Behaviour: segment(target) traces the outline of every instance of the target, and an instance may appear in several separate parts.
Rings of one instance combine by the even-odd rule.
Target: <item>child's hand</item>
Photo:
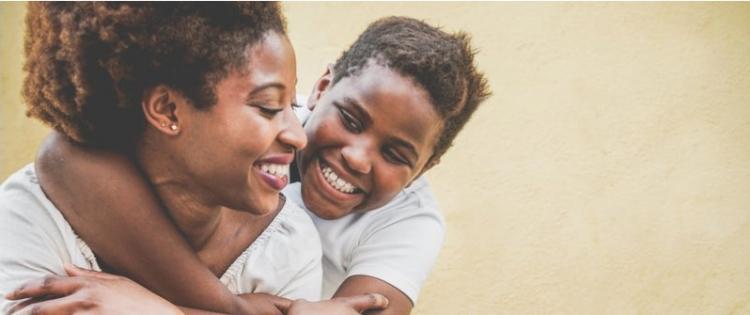
[[[104,273],[81,269],[67,264],[64,269],[69,276],[49,276],[42,279],[31,281],[10,293],[6,295],[6,299],[13,300],[29,299],[12,308],[11,313],[19,311],[22,314],[73,314],[77,313],[96,314],[183,314],[176,306],[132,281],[126,278]]]
[[[387,298],[380,294],[374,294],[369,294],[347,297],[340,297],[318,302],[310,302],[303,300],[298,300],[292,303],[287,315],[358,315],[365,311],[370,310],[383,309],[387,307],[389,302]]]

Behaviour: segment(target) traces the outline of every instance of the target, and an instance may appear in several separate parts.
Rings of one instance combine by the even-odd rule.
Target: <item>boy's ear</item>
[[[313,90],[310,94],[307,101],[307,105],[308,109],[312,111],[319,100],[328,90],[330,88],[333,78],[333,64],[328,64],[326,70],[320,78],[316,82],[314,85]]]
[[[147,123],[151,125],[157,130],[170,135],[177,135],[180,131],[179,107],[176,103],[181,101],[179,93],[163,85],[159,85],[146,91],[142,100],[142,109]]]

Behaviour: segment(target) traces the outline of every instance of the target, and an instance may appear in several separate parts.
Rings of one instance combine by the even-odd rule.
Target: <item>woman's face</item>
[[[299,163],[302,185],[302,194],[306,207],[323,219],[335,219],[356,211],[368,211],[384,205],[422,172],[432,153],[432,149],[442,128],[442,122],[430,101],[425,90],[415,85],[412,80],[382,66],[371,64],[363,69],[359,75],[344,78],[331,87],[327,86],[314,102],[313,111],[304,128],[310,143],[299,155]]]
[[[217,104],[206,110],[198,110],[190,106],[185,106],[187,112],[181,119],[186,126],[182,128],[179,136],[182,146],[180,150],[189,180],[199,186],[193,191],[206,192],[200,197],[207,202],[257,214],[265,214],[276,209],[279,201],[279,192],[288,182],[289,165],[293,161],[294,151],[305,146],[306,138],[299,122],[292,110],[292,103],[295,96],[296,66],[293,48],[285,36],[270,32],[265,39],[248,50],[249,62],[241,71],[233,71],[216,85]]]

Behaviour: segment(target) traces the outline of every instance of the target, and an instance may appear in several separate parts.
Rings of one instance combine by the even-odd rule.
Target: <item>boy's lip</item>
[[[318,161],[318,171],[322,173],[322,167],[329,167],[338,176],[343,180],[352,184],[354,187],[360,191],[357,193],[366,194],[370,190],[363,185],[361,180],[353,176],[348,172],[342,169],[338,164],[332,163],[325,159],[319,156]]]
[[[348,213],[349,209],[361,203],[365,197],[364,193],[360,192],[352,194],[345,193],[338,190],[329,184],[324,175],[321,166],[327,165],[319,159],[316,159],[311,167],[315,169],[309,169],[308,172],[313,170],[314,183],[310,183],[315,187],[314,190],[317,190],[321,197],[331,202],[333,207],[343,209]],[[337,215],[339,218],[341,215]]]

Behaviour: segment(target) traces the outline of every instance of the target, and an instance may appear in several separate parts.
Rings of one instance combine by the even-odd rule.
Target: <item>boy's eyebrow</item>
[[[372,120],[369,114],[360,103],[356,100],[350,97],[344,97],[343,102],[350,106],[353,110],[357,112],[359,117],[364,125],[370,125],[372,121]]]

